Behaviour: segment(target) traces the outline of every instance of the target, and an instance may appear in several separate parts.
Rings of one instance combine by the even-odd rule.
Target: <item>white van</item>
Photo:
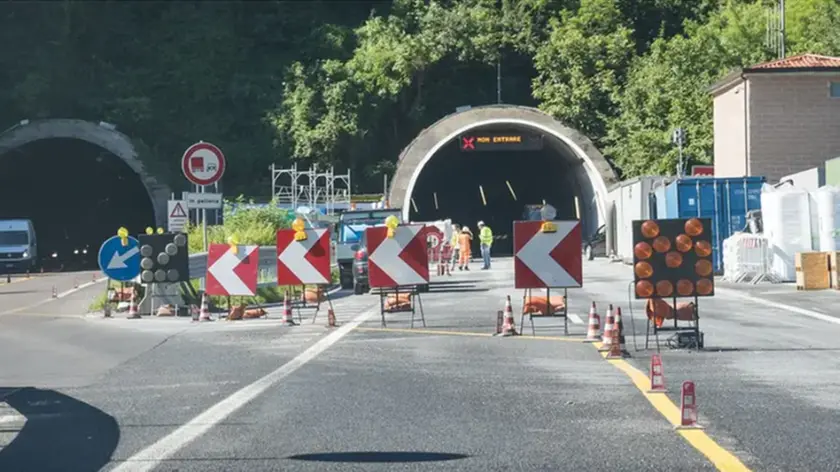
[[[34,270],[37,265],[37,240],[34,226],[30,220],[20,219],[0,220],[0,268],[2,272]]]

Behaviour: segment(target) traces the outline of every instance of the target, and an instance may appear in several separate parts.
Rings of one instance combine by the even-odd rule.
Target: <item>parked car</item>
[[[596,257],[607,257],[606,244],[606,240],[605,225],[601,225],[591,237],[583,243],[583,251],[584,255],[587,260],[592,260]]]
[[[359,295],[370,292],[370,287],[368,277],[368,253],[366,245],[366,232],[362,231],[358,243],[352,245],[352,249],[355,250],[352,267],[352,283],[354,294]],[[417,287],[419,292],[429,292],[429,287],[428,283]]]

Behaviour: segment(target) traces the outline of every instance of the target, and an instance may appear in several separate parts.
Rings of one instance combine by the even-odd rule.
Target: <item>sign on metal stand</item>
[[[168,203],[168,230],[171,232],[185,232],[187,224],[189,220],[189,207],[185,200],[170,200]]]
[[[98,260],[99,266],[105,276],[113,280],[124,282],[134,280],[140,273],[140,254],[139,243],[137,239],[128,235],[127,230],[121,234],[112,237],[105,241],[100,248],[98,256]]]
[[[556,211],[551,205],[544,205],[540,212],[544,221],[515,221],[513,229],[514,263],[515,289],[526,289],[523,298],[523,309],[520,320],[520,326],[524,321],[525,315],[529,317],[533,333],[535,336],[534,316],[559,317],[564,318],[564,331],[568,335],[568,288],[582,288],[582,232],[579,220],[555,221]],[[531,289],[546,289],[545,297],[534,297]],[[563,297],[551,298],[551,289],[563,289]]]
[[[203,250],[208,251],[207,222],[207,208],[217,208],[221,203],[221,194],[218,198],[209,196],[218,194],[208,194],[205,187],[218,183],[224,173],[226,166],[226,160],[224,155],[218,147],[210,143],[200,141],[187,148],[182,157],[181,168],[186,178],[192,183],[198,187],[198,192],[194,194],[187,193],[187,200],[192,196],[199,205],[195,209],[201,209],[200,218],[203,229]],[[220,201],[218,206],[209,206],[211,202]]]

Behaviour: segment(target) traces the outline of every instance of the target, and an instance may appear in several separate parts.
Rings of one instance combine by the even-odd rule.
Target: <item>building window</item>
[[[830,82],[829,85],[829,96],[832,98],[840,98],[840,82]]]

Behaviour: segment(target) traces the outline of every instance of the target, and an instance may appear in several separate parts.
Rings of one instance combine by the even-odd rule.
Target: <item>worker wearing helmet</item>
[[[469,263],[471,256],[471,245],[473,238],[471,230],[466,226],[464,226],[460,233],[458,241],[459,249],[459,270],[464,270],[469,271]]]
[[[482,270],[486,270],[490,269],[491,261],[491,249],[493,241],[493,235],[492,230],[480,220],[477,225],[479,229],[479,234],[480,248],[483,261],[483,265]]]

